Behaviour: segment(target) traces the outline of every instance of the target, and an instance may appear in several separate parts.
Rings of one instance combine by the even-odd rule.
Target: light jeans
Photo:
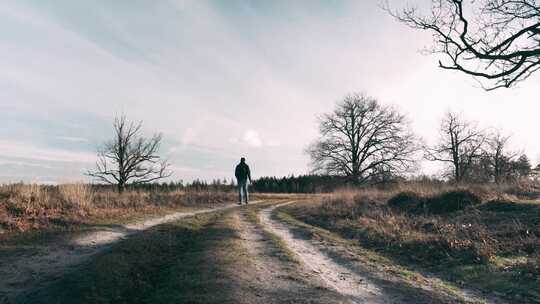
[[[248,185],[248,181],[246,180],[242,181],[238,181],[239,203],[245,202],[247,205],[249,198]]]

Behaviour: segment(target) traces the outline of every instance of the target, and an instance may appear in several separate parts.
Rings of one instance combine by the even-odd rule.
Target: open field
[[[338,193],[325,197],[281,208],[282,212],[291,219],[316,227],[349,241],[357,247],[390,260],[397,265],[435,275],[458,286],[479,290],[485,294],[505,298],[514,303],[540,302],[538,288],[540,281],[540,202],[530,199],[522,199],[505,193],[493,193],[484,189],[462,188],[456,189],[409,189],[404,192],[359,191]],[[458,206],[456,210],[451,210],[447,206],[457,205],[458,200],[464,202],[471,199],[479,199],[472,206]]]
[[[95,189],[91,186],[86,184],[69,184],[57,186],[49,186],[30,184],[13,184],[0,186],[0,240],[4,236],[19,232],[47,230],[68,230],[87,225],[100,224],[105,224],[109,222],[117,222],[123,219],[127,221],[139,217],[151,214],[160,214],[181,210],[190,210],[211,207],[235,200],[236,196],[232,193],[213,191],[128,191],[120,195],[112,190]]]
[[[281,299],[304,301],[308,298],[310,303],[338,303],[340,296],[328,290],[312,275],[300,269],[298,265],[270,235],[261,228],[253,218],[253,208],[230,206],[177,221],[168,222],[119,241],[72,267],[44,282],[13,294],[7,300],[16,303],[67,303],[74,299],[81,303],[168,303],[173,300],[182,303],[282,303]],[[268,200],[263,206],[276,203]]]
[[[1,303],[70,303],[74,299],[81,303],[289,303],[538,303],[540,228],[540,202],[534,199],[534,191],[522,191],[514,187],[495,190],[490,187],[421,186],[409,184],[390,191],[362,189],[315,195],[283,194],[256,194],[252,205],[240,206],[234,204],[235,194],[218,192],[127,192],[121,195],[111,192],[90,190],[80,185],[72,185],[72,200],[62,187],[14,186],[27,188],[4,189],[4,229],[0,250]],[[82,193],[92,193],[84,204],[73,204],[82,197]],[[32,223],[26,230],[7,223]],[[69,218],[69,224],[59,224],[55,219]]]

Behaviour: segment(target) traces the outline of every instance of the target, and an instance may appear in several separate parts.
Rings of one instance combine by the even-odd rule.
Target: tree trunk
[[[125,184],[122,180],[121,182],[119,182],[117,186],[118,190],[118,191],[120,194],[124,192],[125,188]]]

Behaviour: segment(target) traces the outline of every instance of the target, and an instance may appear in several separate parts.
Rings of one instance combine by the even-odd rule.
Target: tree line
[[[480,182],[507,183],[530,177],[533,169],[530,161],[525,153],[514,148],[511,144],[511,137],[498,129],[481,129],[476,122],[466,120],[461,114],[449,111],[441,118],[437,142],[428,145],[411,131],[409,120],[394,107],[380,104],[376,99],[362,94],[351,94],[338,102],[333,112],[322,115],[319,119],[319,138],[306,149],[310,157],[313,173],[345,177],[348,182],[358,185],[383,183],[413,173],[422,159],[442,163],[445,168],[441,175],[446,179],[457,183],[470,182]]]
[[[130,190],[152,192],[162,192],[185,191],[193,191],[198,192],[202,191],[217,192],[224,192],[233,191],[236,187],[234,180],[220,179],[213,179],[212,181],[208,181],[200,179],[196,179],[190,182],[186,182],[182,180],[161,181],[150,182],[152,183],[132,184],[126,185]],[[118,189],[117,185],[102,183],[92,185],[96,191],[102,190],[105,191],[116,190]]]
[[[498,129],[481,129],[476,122],[466,120],[461,114],[449,111],[441,118],[437,142],[428,145],[411,130],[409,119],[395,107],[381,104],[375,98],[362,94],[351,94],[338,101],[333,111],[319,116],[319,137],[305,149],[311,160],[311,173],[307,175],[283,177],[262,177],[253,182],[253,190],[261,192],[327,192],[344,185],[385,185],[415,175],[422,159],[443,164],[444,168],[439,177],[457,183],[509,183],[528,178],[535,172],[540,172],[540,165],[534,170],[526,154],[512,146],[511,137]],[[157,155],[162,138],[159,133],[148,138],[141,135],[142,122],[134,123],[122,116],[114,120],[114,137],[100,148],[95,169],[86,173],[97,181],[115,187],[122,193],[128,185],[136,189],[187,190],[215,190],[226,191],[235,188],[234,181],[216,179],[210,183],[199,180],[186,184],[180,182],[159,183],[158,181],[171,176],[170,163]]]

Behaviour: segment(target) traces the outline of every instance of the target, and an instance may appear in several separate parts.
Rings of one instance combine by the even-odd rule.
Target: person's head
[[[245,163],[245,159],[246,160],[243,156],[240,161],[241,163]]]

